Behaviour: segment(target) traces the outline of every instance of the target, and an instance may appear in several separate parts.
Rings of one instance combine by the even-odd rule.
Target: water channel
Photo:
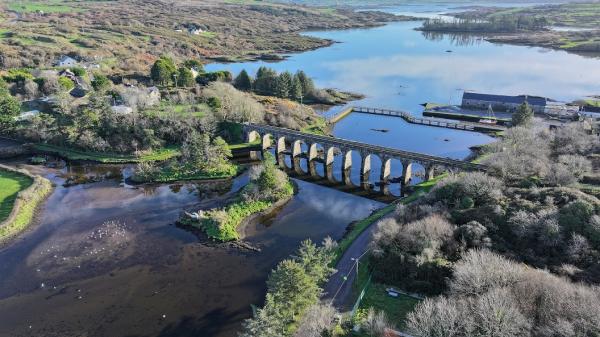
[[[292,253],[302,239],[310,238],[318,242],[328,235],[339,240],[349,223],[365,217],[381,203],[298,180],[299,193],[277,213],[250,230],[249,242],[263,249],[260,253],[240,250],[227,245],[214,244],[174,225],[183,208],[205,209],[218,206],[248,178],[241,176],[230,182],[194,184],[171,184],[134,188],[122,183],[130,167],[72,165],[62,169],[29,167],[32,171],[48,177],[58,185],[41,211],[37,225],[10,245],[0,249],[0,336],[112,336],[207,336],[234,337],[243,319],[251,315],[251,304],[260,305],[264,296],[266,276],[277,262]],[[527,93],[569,100],[600,92],[600,60],[544,49],[491,44],[478,39],[474,44],[458,43],[450,36],[431,38],[413,30],[419,22],[402,22],[371,29],[317,32],[309,34],[341,42],[330,47],[291,56],[285,61],[267,64],[280,71],[302,69],[315,78],[318,86],[359,92],[367,95],[366,99],[352,104],[405,109],[418,115],[424,102],[457,102],[459,88],[510,94]],[[333,133],[339,137],[452,158],[465,158],[469,153],[469,147],[493,141],[491,137],[475,133],[411,125],[398,118],[352,114],[333,127]],[[97,182],[67,187],[62,186],[70,174],[101,175],[110,178]],[[256,70],[263,62],[209,65],[209,69]],[[390,129],[386,134],[370,129]],[[409,7],[397,11],[413,11]]]

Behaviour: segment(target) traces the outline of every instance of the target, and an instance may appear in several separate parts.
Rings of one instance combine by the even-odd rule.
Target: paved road
[[[376,228],[376,224],[381,220],[377,220],[361,233],[345,252],[336,267],[337,272],[331,276],[329,282],[325,285],[324,290],[325,294],[322,299],[329,300],[333,299],[333,305],[341,312],[346,312],[351,310],[355,300],[352,296],[352,285],[356,277],[355,263],[354,259],[364,254],[367,250],[373,233]],[[388,213],[382,219],[393,216],[393,212]],[[349,275],[345,281],[343,277]]]

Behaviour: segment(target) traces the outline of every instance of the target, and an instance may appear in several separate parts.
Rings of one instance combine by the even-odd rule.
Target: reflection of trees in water
[[[429,31],[422,31],[423,36],[428,40],[437,42],[442,41],[447,39],[452,45],[459,46],[470,46],[479,45],[484,42],[484,35],[480,34],[458,33],[437,32]]]

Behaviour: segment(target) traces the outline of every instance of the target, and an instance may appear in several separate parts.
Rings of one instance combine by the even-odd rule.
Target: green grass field
[[[386,290],[387,286],[383,284],[373,282],[369,282],[370,269],[368,263],[362,263],[359,269],[359,274],[353,285],[353,290],[356,299],[364,287],[365,293],[356,313],[358,317],[365,315],[368,309],[372,308],[378,311],[383,311],[390,322],[398,329],[402,331],[405,327],[405,321],[406,317],[421,300],[405,295],[400,294],[397,298],[389,296]],[[351,336],[364,336],[359,333]]]
[[[32,184],[32,179],[24,175],[14,172],[6,171],[0,169],[0,222],[6,220],[12,211],[18,192],[24,190]]]

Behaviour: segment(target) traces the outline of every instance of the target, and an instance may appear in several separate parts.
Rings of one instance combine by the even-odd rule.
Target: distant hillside
[[[479,0],[475,1],[467,0],[453,0],[449,1],[445,0],[422,0],[418,1],[402,0],[271,0],[274,2],[315,6],[346,6],[357,7],[380,6],[398,5],[407,4],[441,3],[464,3],[465,5],[472,4],[490,4],[490,5],[502,3],[514,3],[517,1],[511,0],[501,1],[495,0]],[[548,0],[544,1],[534,0],[520,0],[521,3],[534,3],[539,4],[540,2],[547,3],[566,3],[570,1],[566,0]]]

